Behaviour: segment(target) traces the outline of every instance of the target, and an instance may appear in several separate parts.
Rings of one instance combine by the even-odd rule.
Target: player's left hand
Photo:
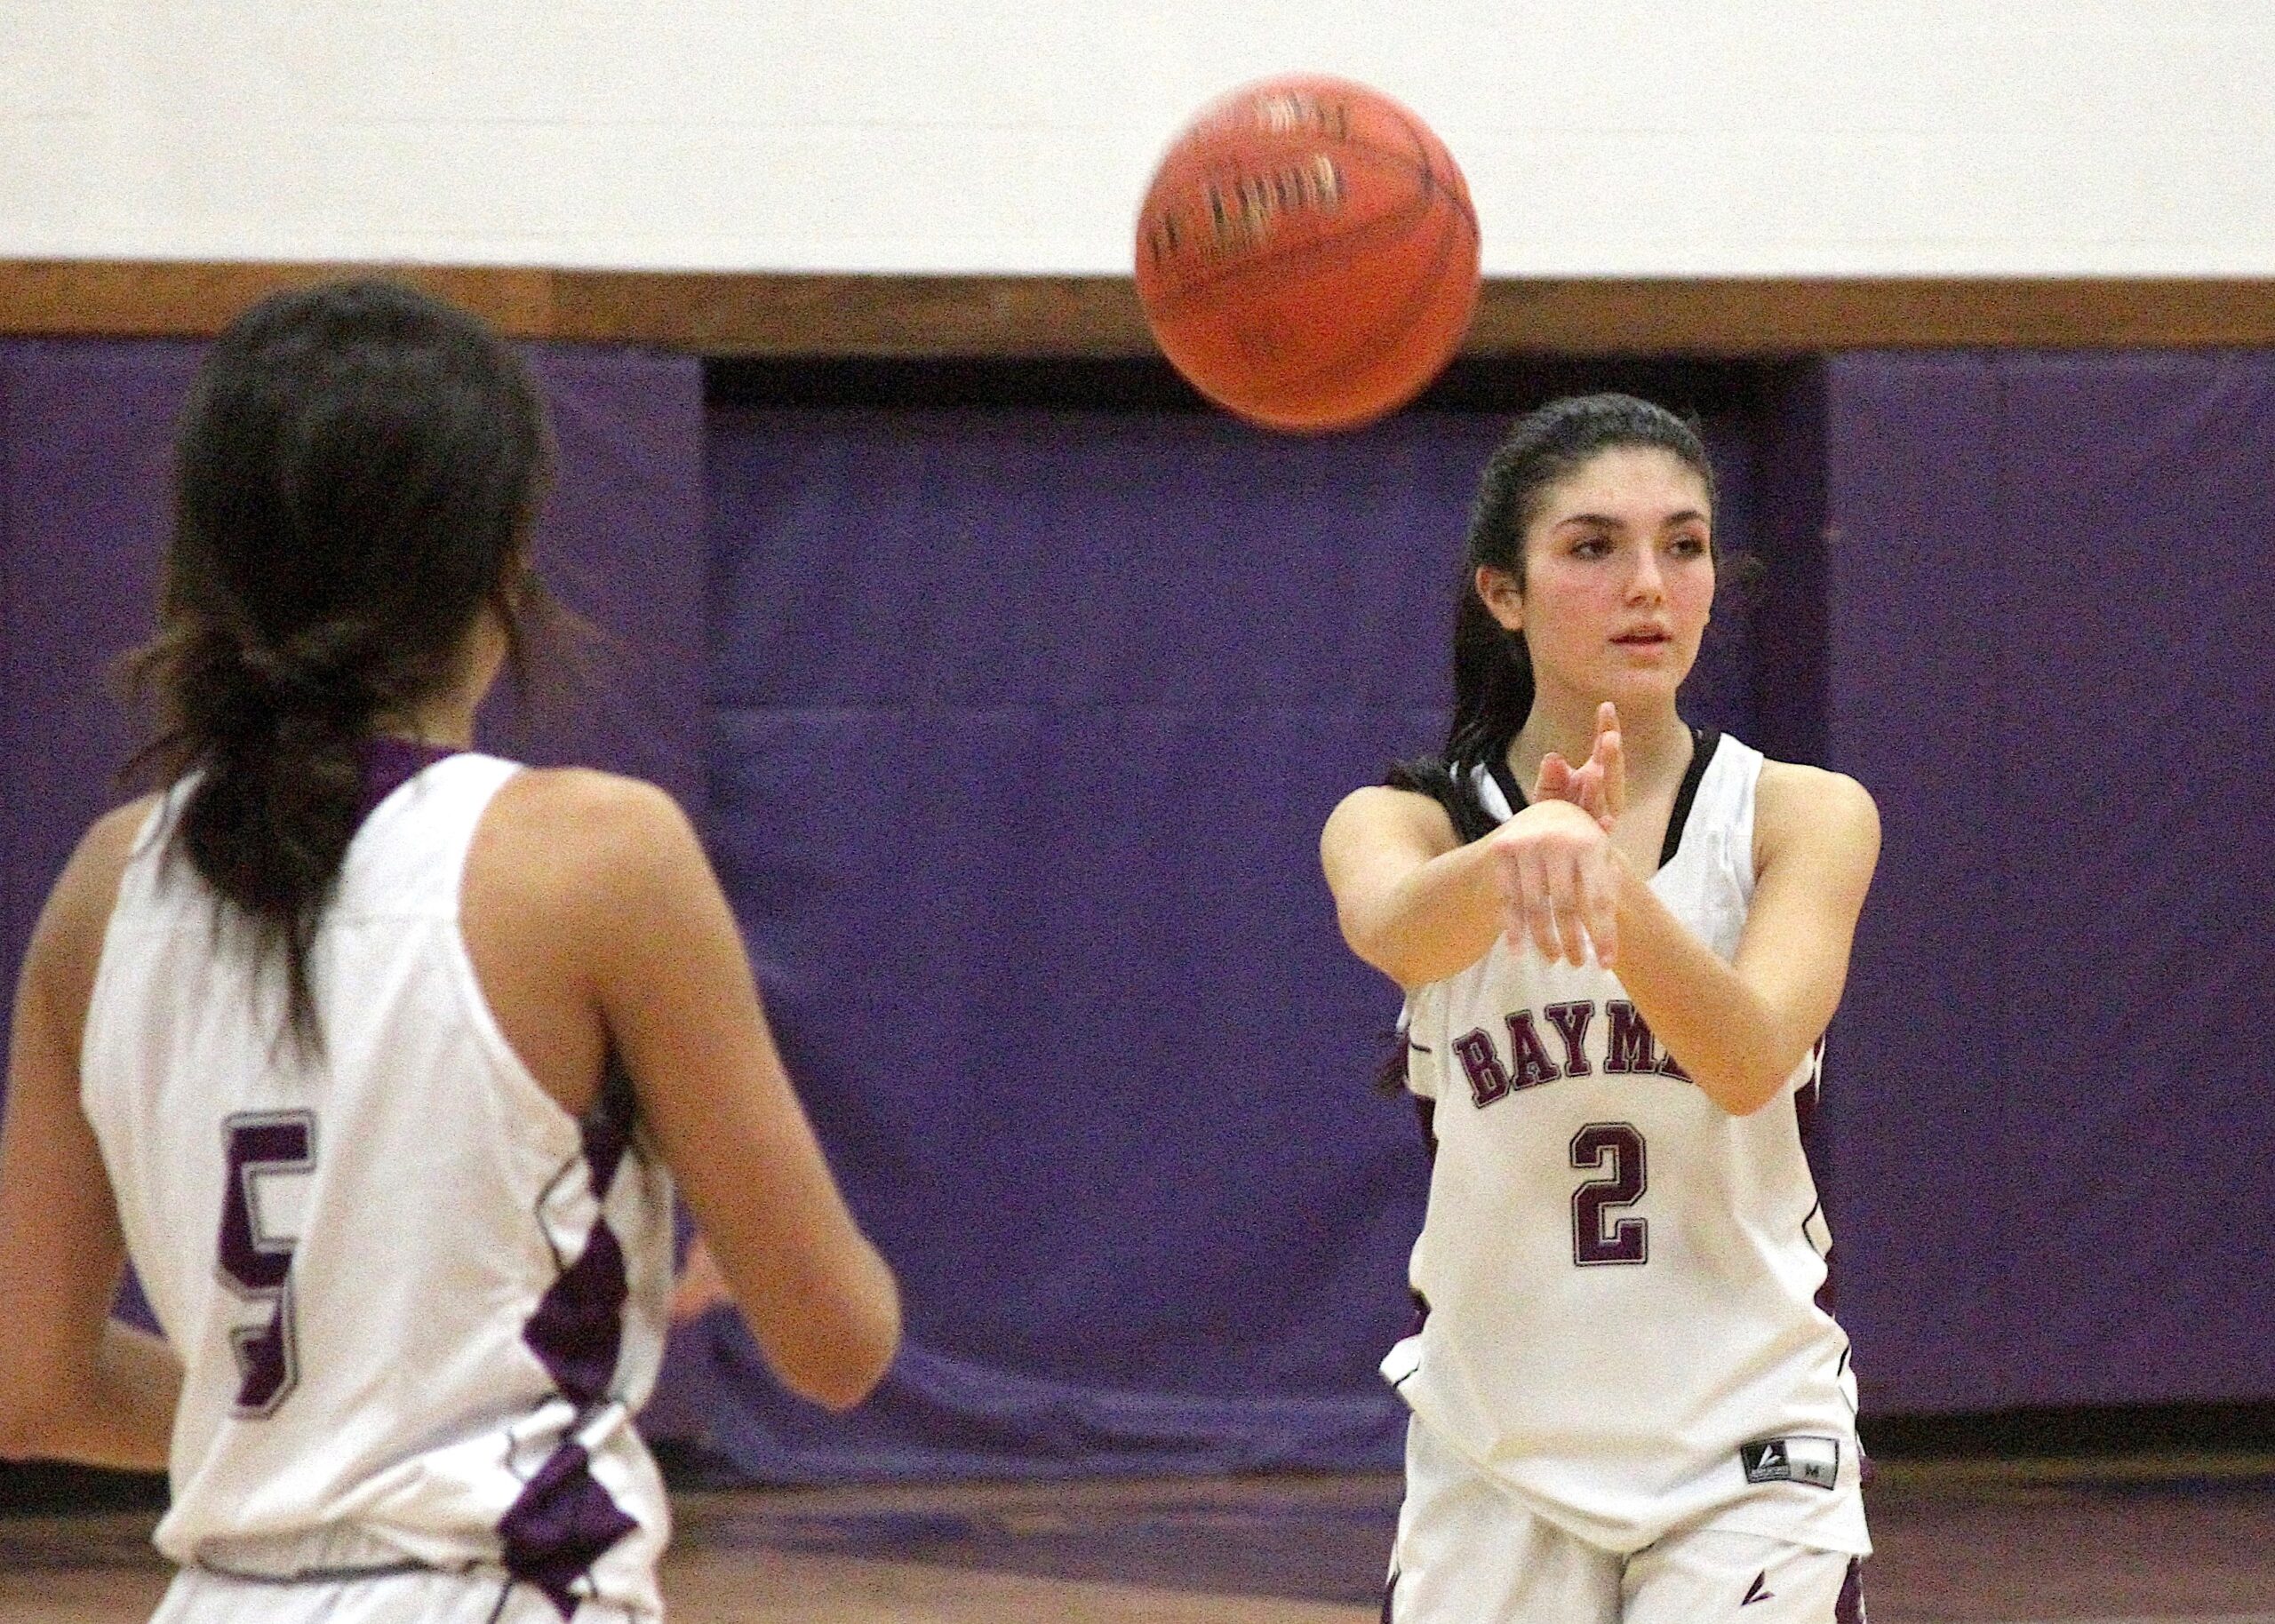
[[[1575,769],[1559,752],[1550,752],[1543,760],[1530,797],[1534,804],[1550,800],[1565,800],[1582,808],[1608,833],[1624,810],[1626,800],[1623,746],[1615,705],[1608,701],[1599,707],[1596,732],[1589,760]]]
[[[669,1324],[675,1327],[696,1321],[719,1305],[733,1302],[731,1293],[711,1251],[699,1234],[692,1241],[675,1286],[669,1307]]]

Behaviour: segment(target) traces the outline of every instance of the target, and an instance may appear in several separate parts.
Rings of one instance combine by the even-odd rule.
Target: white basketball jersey
[[[254,975],[240,922],[225,921],[186,858],[162,856],[175,793],[153,816],[125,872],[95,984],[83,1051],[83,1102],[107,1163],[133,1264],[187,1377],[171,1448],[172,1505],[156,1540],[175,1562],[234,1572],[299,1577],[403,1566],[495,1571],[542,1590],[567,1619],[588,1598],[640,1618],[661,1613],[652,1570],[668,1533],[664,1488],[632,1421],[659,1366],[673,1258],[668,1175],[634,1131],[628,1086],[617,1077],[592,1114],[575,1121],[538,1085],[504,1039],[483,999],[459,932],[460,876],[478,819],[515,765],[467,752],[429,765],[383,800],[355,834],[310,959],[325,1048],[313,1059],[281,1040],[282,966]]]
[[[1479,962],[1409,999],[1409,1087],[1425,1099],[1436,1144],[1428,1208],[1409,1270],[1426,1318],[1382,1366],[1425,1427],[1543,1516],[1603,1548],[1632,1552],[1679,1526],[1712,1526],[1860,1554],[1867,1552],[1848,1341],[1815,1297],[1826,1280],[1831,1238],[1803,1150],[1800,1123],[1819,1088],[1816,1055],[1803,1060],[1781,1096],[1749,1117],[1731,1117],[1705,1096],[1654,1039],[1615,975],[1592,962],[1576,967],[1499,939]],[[1726,959],[1734,956],[1753,889],[1753,811],[1761,754],[1731,738],[1702,735],[1672,855],[1648,883],[1679,920]],[[1481,768],[1471,781],[1491,814],[1507,819],[1512,797]]]

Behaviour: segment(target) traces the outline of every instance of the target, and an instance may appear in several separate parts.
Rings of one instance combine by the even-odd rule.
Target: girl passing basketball
[[[1432,1193],[1410,1273],[1425,1318],[1383,1366],[1410,1406],[1407,1483],[1385,1613],[1398,1624],[1822,1624],[1860,1616],[1856,1564],[1868,1552],[1847,1340],[1817,1302],[1831,1243],[1801,1142],[1816,1097],[1819,1039],[1837,1005],[1879,842],[1873,802],[1848,778],[1766,759],[1735,739],[1685,725],[1677,705],[1715,598],[1712,473],[1698,437],[1672,413],[1624,395],[1561,400],[1525,418],[1486,466],[1468,537],[1473,578],[1457,624],[1457,710],[1446,756],[1348,796],[1324,829],[1322,859],[1348,943],[1407,990],[1407,1079],[1433,1136]]]
[[[172,1501],[156,1541],[183,1568],[157,1614],[162,1620],[590,1620],[656,1618],[667,1501],[632,1420],[656,1377],[670,1291],[675,1173],[760,1344],[790,1387],[832,1407],[853,1404],[880,1378],[899,1334],[895,1283],[843,1206],[777,1056],[729,911],[688,821],[659,791],[595,771],[531,771],[470,750],[475,708],[504,664],[520,661],[548,605],[528,565],[529,531],[551,454],[540,402],[517,360],[471,318],[404,289],[361,282],[275,296],[245,314],[212,350],[184,418],[160,632],[138,661],[163,713],[149,760],[165,789],[95,824],[49,898],[28,954],[13,1023],[0,1172],[0,1453],[171,1470]],[[162,1341],[107,1318],[129,1257],[164,1329]]]

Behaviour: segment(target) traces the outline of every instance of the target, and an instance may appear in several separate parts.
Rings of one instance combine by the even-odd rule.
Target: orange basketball
[[[1136,284],[1149,325],[1167,357],[1199,391],[1231,411],[1274,429],[1320,431],[1355,426],[1394,410],[1419,393],[1453,355],[1473,313],[1479,284],[1479,234],[1465,180],[1442,143],[1413,113],[1383,94],[1353,82],[1321,76],[1285,76],[1243,87],[1206,107],[1169,147],[1152,180],[1137,222]]]

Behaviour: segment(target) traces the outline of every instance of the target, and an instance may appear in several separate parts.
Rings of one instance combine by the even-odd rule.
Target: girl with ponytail
[[[1678,701],[1715,600],[1712,470],[1696,432],[1664,409],[1622,394],[1555,401],[1521,420],[1485,467],[1468,532],[1465,587],[1455,632],[1455,713],[1444,752],[1345,798],[1324,829],[1321,856],[1346,942],[1406,991],[1404,1074],[1432,1140],[1432,1195],[1410,1272],[1423,1321],[1383,1365],[1410,1408],[1407,1485],[1384,1616],[1398,1624],[1672,1624],[1746,1609],[1754,1624],[1859,1619],[1858,1564],[1868,1552],[1847,1339],[1818,1301],[1832,1242],[1801,1142],[1821,1090],[1822,1036],[1838,1002],[1879,843],[1872,800],[1853,780],[1760,753],[1682,720]]]
[[[156,703],[157,731],[139,761],[158,790],[95,824],[50,896],[28,951],[14,1016],[0,1159],[0,1453],[171,1470],[173,1496],[156,1543],[183,1568],[157,1615],[168,1624],[313,1620],[524,1621],[659,1616],[654,1570],[668,1521],[659,1477],[631,1421],[656,1377],[672,1284],[672,1174],[685,1190],[721,1279],[787,1385],[832,1408],[856,1403],[881,1376],[899,1333],[893,1278],[848,1214],[779,1062],[727,904],[686,816],[653,786],[595,771],[528,769],[473,750],[476,709],[503,668],[521,670],[558,614],[530,566],[531,536],[553,455],[543,405],[520,361],[471,316],[403,287],[363,280],[275,295],[240,317],[206,357],[178,436],[175,518],[155,638],[129,665]],[[107,1317],[129,1257],[164,1328],[153,1338]]]

